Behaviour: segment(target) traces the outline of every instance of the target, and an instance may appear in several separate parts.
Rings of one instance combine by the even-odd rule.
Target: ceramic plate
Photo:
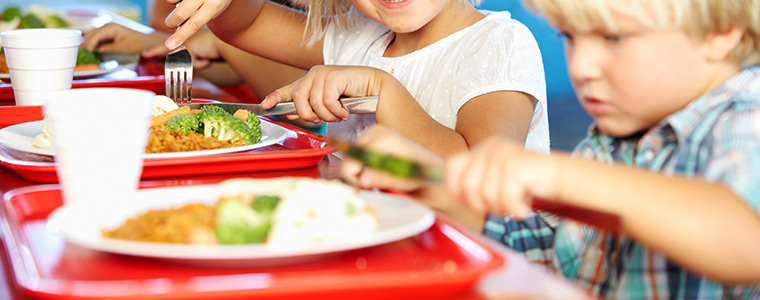
[[[263,120],[261,122],[262,134],[262,138],[259,142],[254,144],[236,147],[206,150],[182,152],[154,153],[149,153],[144,155],[144,159],[169,158],[181,158],[221,154],[232,153],[246,151],[255,149],[278,143],[287,138],[287,131],[283,128]],[[41,155],[54,156],[54,150],[41,149],[31,146],[34,137],[42,132],[42,121],[34,121],[10,126],[0,129],[0,145],[19,151]]]
[[[216,185],[187,186],[143,189],[127,201],[120,201],[118,206],[105,200],[97,203],[75,202],[60,207],[53,212],[48,220],[48,228],[54,232],[60,232],[68,242],[90,249],[112,253],[158,259],[174,262],[220,266],[243,266],[294,264],[317,259],[343,252],[392,242],[416,235],[428,229],[435,221],[435,214],[430,208],[413,200],[393,195],[370,191],[360,191],[359,196],[375,209],[378,215],[378,226],[372,234],[349,241],[335,243],[313,244],[308,248],[297,250],[271,249],[265,244],[237,245],[189,245],[127,241],[103,238],[100,229],[117,227],[127,219],[153,209],[163,209],[181,206],[190,203],[200,203],[213,204],[217,201]]]

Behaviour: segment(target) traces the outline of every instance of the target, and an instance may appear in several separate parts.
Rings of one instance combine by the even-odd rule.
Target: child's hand
[[[83,46],[91,51],[104,52],[135,53],[139,53],[143,50],[150,47],[162,44],[166,36],[159,33],[149,34],[145,34],[135,31],[116,23],[108,23],[101,27],[88,31],[85,35]]]
[[[341,96],[352,97],[377,96],[378,89],[371,89],[376,83],[376,74],[379,70],[369,67],[328,65],[330,66],[315,66],[302,78],[268,95],[262,102],[262,108],[270,108],[281,102],[295,101],[298,117],[309,122],[317,122],[321,121],[336,122],[348,120],[349,114],[338,100]],[[296,116],[288,117],[293,120]]]
[[[362,147],[367,150],[391,155],[430,165],[443,166],[442,160],[424,148],[402,136],[398,133],[388,128],[381,125],[376,125],[365,133],[355,144]],[[405,179],[396,177],[382,171],[366,168],[362,163],[357,160],[348,157],[343,161],[341,173],[344,179],[350,183],[357,185],[363,188],[377,188],[402,191],[413,191],[421,189],[425,186],[425,182],[418,180]]]
[[[165,24],[170,28],[175,28],[180,25],[182,26],[166,40],[165,45],[167,49],[175,49],[204,27],[208,22],[223,12],[230,4],[231,0],[195,0],[191,1],[173,0],[166,0],[168,3],[176,5],[175,9],[166,17]]]
[[[220,58],[220,54],[217,47],[217,43],[220,42],[209,29],[203,29],[186,41],[185,45],[187,49],[191,54],[193,58],[193,67],[196,69],[202,69],[207,67],[214,61],[218,61]],[[147,57],[160,57],[168,55],[169,51],[163,44],[159,44],[142,51],[142,56]]]
[[[456,199],[463,201],[473,210],[480,213],[488,212],[513,215],[518,218],[527,216],[530,211],[530,203],[534,197],[550,199],[557,198],[558,194],[556,180],[558,171],[556,162],[548,156],[523,150],[523,146],[515,144],[496,137],[485,140],[470,151],[458,154],[448,159],[446,167],[446,184],[448,189]]]

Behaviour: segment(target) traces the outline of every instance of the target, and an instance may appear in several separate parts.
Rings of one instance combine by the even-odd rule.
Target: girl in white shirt
[[[375,122],[390,127],[442,157],[467,149],[486,137],[497,135],[525,144],[527,149],[549,153],[549,140],[543,67],[536,42],[526,27],[511,18],[507,12],[491,13],[478,11],[468,0],[304,0],[307,13],[261,0],[189,0],[180,3],[166,19],[167,26],[174,27],[186,21],[166,42],[168,48],[173,49],[205,24],[221,39],[244,50],[293,66],[311,70],[306,76],[268,96],[263,103],[265,107],[284,101],[295,101],[300,119],[313,122],[328,121],[327,134],[352,140]],[[341,96],[355,97],[372,95],[380,96],[376,115],[349,115],[336,100]]]

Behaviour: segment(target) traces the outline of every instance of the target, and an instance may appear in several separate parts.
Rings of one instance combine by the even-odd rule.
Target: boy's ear
[[[733,50],[738,46],[746,30],[732,26],[729,30],[721,31],[720,32],[716,31],[708,35],[703,42],[703,48],[705,52],[705,58],[709,61],[716,62],[725,60],[731,52]]]

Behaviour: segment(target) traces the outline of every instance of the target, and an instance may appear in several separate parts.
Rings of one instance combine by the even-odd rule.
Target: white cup
[[[137,189],[143,165],[143,156],[148,138],[154,93],[143,90],[116,88],[85,88],[41,93],[50,100],[45,102],[44,113],[55,149],[55,159],[57,166],[57,173],[62,189],[64,203],[84,201],[111,201],[132,195]]]
[[[81,31],[72,29],[45,28],[47,29],[22,29],[5,31],[0,34],[0,42],[4,50],[14,93],[16,105],[44,105],[43,99],[37,92],[57,91],[70,89],[72,84],[74,68],[76,64],[78,48],[81,44],[83,39]]]

